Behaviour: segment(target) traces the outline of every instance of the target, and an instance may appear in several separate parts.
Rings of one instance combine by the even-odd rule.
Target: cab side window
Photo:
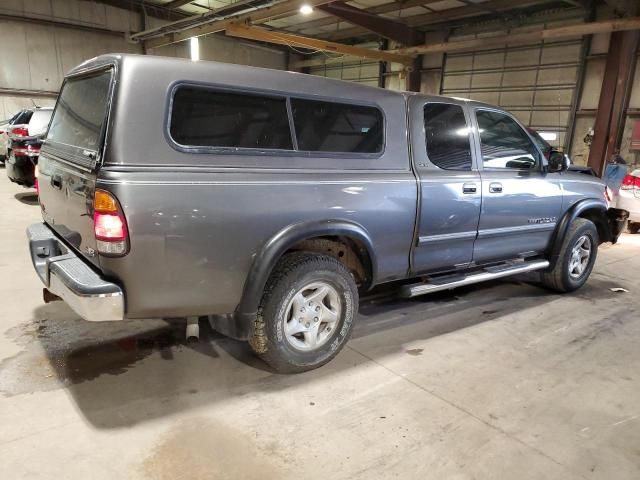
[[[462,107],[458,105],[439,103],[427,103],[424,108],[424,120],[426,148],[429,161],[440,168],[450,170],[472,170],[472,161],[469,136],[469,130]]]
[[[476,116],[480,138],[482,158],[484,168],[529,169],[535,168],[539,161],[539,154],[534,144],[524,130],[509,116],[499,112],[484,110],[476,110]]]

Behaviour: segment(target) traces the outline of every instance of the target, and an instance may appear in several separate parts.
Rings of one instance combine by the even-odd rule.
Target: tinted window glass
[[[56,106],[55,111],[47,137],[48,141],[94,151],[99,149],[101,131],[107,115],[109,87],[111,82],[112,74],[110,70],[91,76],[72,79],[66,81],[63,87]]]
[[[439,103],[430,103],[424,107],[424,119],[427,154],[431,162],[440,168],[456,170],[471,170],[472,164],[469,135],[469,131],[462,107],[455,105]]]
[[[33,113],[33,111],[27,110],[25,110],[16,115],[12,123],[13,125],[17,125],[28,124],[30,120]]]
[[[534,130],[529,128],[528,131],[537,147],[538,147],[547,158],[551,154],[552,147],[546,140],[542,138],[538,132]]]
[[[529,169],[536,166],[538,158],[538,153],[532,141],[522,128],[509,116],[498,112],[479,110],[476,113],[481,142],[481,146],[484,168],[502,168]]]
[[[299,99],[292,99],[291,101],[295,128],[299,150],[309,151],[357,153],[376,153],[381,151],[383,146],[383,118],[381,113],[377,108],[328,102]]]
[[[180,87],[174,94],[171,116],[170,133],[173,140],[179,144],[188,146],[229,147],[271,149],[293,149],[285,99],[242,93],[234,93],[217,91],[200,87]]]

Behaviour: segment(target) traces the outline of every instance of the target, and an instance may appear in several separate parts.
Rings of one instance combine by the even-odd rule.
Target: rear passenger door
[[[557,174],[549,174],[544,170],[542,155],[522,126],[510,115],[505,112],[488,108],[475,108],[474,113],[478,134],[477,155],[481,162],[482,192],[482,209],[477,238],[474,249],[474,262],[481,263],[512,258],[534,256],[545,251],[555,228],[562,206],[562,191]]]
[[[465,266],[472,262],[474,241],[476,237],[481,205],[480,177],[472,152],[472,132],[470,120],[464,102],[448,101],[430,101],[425,97],[409,97],[409,105],[413,155],[420,188],[420,203],[418,207],[417,233],[412,258],[413,273],[451,269]]]

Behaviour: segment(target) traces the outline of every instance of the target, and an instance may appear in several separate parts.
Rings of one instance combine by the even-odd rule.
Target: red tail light
[[[111,193],[101,190],[96,190],[94,197],[94,231],[97,242],[97,249],[99,253],[108,256],[121,256],[126,254],[129,246],[128,237],[128,232],[125,218],[117,200]]]
[[[23,147],[15,147],[11,150],[15,156],[22,156],[37,157],[40,152],[40,146],[36,145],[28,145]]]
[[[19,137],[25,137],[29,136],[29,132],[27,127],[15,127],[10,131],[11,135]]]
[[[622,184],[620,188],[623,190],[631,190],[635,188],[640,188],[640,177],[632,176],[633,175],[628,175],[624,177]]]

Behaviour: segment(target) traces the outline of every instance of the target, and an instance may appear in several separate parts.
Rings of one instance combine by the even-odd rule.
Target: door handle
[[[463,193],[466,194],[470,194],[475,193],[477,192],[477,188],[476,184],[472,183],[464,183],[463,186]]]
[[[62,179],[60,175],[53,175],[51,178],[51,185],[55,188],[59,190],[63,189],[62,188]]]
[[[501,183],[494,182],[489,185],[489,191],[492,193],[502,193],[503,189],[503,187]]]

